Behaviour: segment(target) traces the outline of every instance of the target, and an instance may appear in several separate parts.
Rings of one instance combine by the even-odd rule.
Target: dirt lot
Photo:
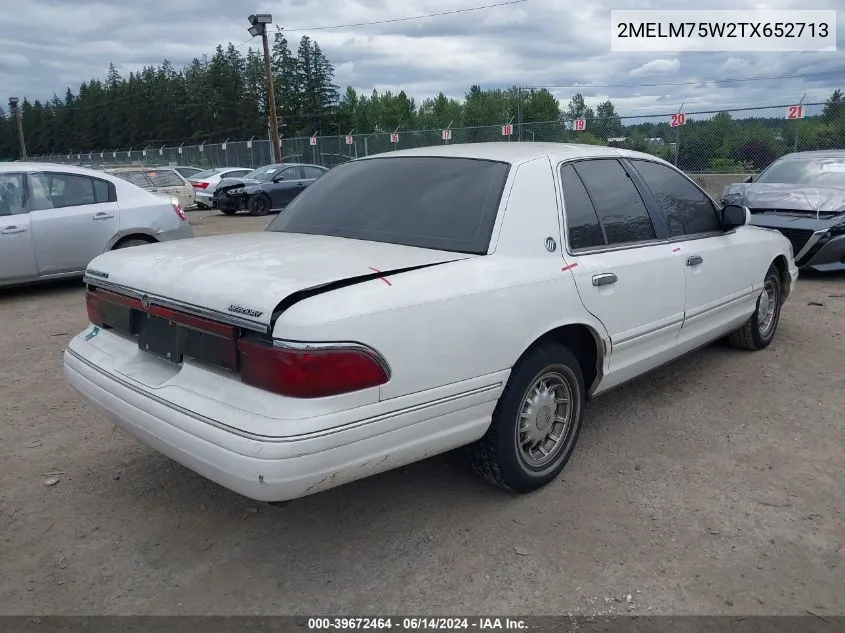
[[[775,343],[763,352],[747,354],[717,344],[592,402],[576,454],[559,480],[530,496],[512,496],[488,487],[473,476],[459,451],[276,508],[258,504],[228,492],[150,450],[103,420],[64,384],[60,358],[67,340],[87,324],[80,282],[0,293],[0,566],[0,614],[284,614],[484,613],[513,614],[606,613],[845,614],[845,336],[845,275],[803,277],[786,308]],[[194,214],[198,234],[261,229],[267,220]],[[50,475],[61,480],[51,487],[42,482]]]

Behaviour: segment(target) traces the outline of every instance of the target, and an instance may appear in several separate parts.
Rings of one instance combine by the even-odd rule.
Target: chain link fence
[[[584,119],[540,122],[503,122],[497,125],[443,129],[408,130],[339,136],[282,138],[282,153],[284,162],[302,162],[332,167],[355,158],[401,149],[424,147],[442,144],[492,142],[546,142],[606,145],[650,153],[670,161],[691,174],[745,174],[757,172],[782,155],[795,151],[845,148],[845,104],[806,103],[800,106],[785,105],[598,117],[588,115]],[[256,168],[274,162],[271,142],[267,139],[210,144],[135,148],[116,150],[87,150],[32,157],[31,160],[103,167],[132,164],[193,166],[203,168],[231,166]]]

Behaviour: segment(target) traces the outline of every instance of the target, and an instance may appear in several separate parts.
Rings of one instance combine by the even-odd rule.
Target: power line
[[[704,83],[741,83],[745,82],[800,78],[817,77],[839,75],[845,75],[845,71],[836,71],[772,76],[762,76],[742,78],[718,79],[703,80],[684,82],[667,82],[647,83],[625,84],[582,84],[560,85],[542,85],[522,86],[522,88],[529,89],[534,89],[583,88],[598,88],[621,87],[637,88],[645,87],[681,86],[698,85]]]
[[[285,31],[296,32],[314,31],[377,25],[384,24],[402,22],[471,12],[512,5],[529,1],[527,0],[509,0],[509,1],[492,4],[427,14],[382,20],[327,26],[318,26],[307,28],[300,28],[284,29]]]

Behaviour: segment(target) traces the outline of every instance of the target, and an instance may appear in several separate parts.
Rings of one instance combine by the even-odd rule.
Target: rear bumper
[[[85,342],[76,337],[64,354],[64,372],[69,384],[100,412],[115,424],[159,452],[223,487],[258,501],[283,501],[306,496],[426,458],[473,442],[485,433],[501,388],[489,389],[456,398],[448,403],[434,404],[388,417],[375,417],[363,424],[333,430],[329,433],[282,437],[269,437],[240,434],[210,423],[223,421],[211,421],[145,393],[144,389],[119,378],[85,358]]]
[[[157,239],[162,242],[182,239],[186,239],[194,237],[194,231],[189,221],[180,221],[176,228],[161,232],[156,235]]]
[[[195,192],[195,203],[202,204],[208,206],[212,206],[213,200],[213,193],[206,190],[198,189]]]

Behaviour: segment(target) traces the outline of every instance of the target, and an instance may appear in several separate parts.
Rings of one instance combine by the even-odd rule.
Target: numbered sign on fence
[[[117,156],[117,153],[116,152],[112,152],[113,159],[114,158],[118,157]]]
[[[390,142],[395,144],[399,142],[399,134],[394,132],[395,133],[391,133],[390,138]]]
[[[452,132],[451,129],[446,129],[442,130],[442,139],[445,141],[451,140],[452,136]]]
[[[248,141],[247,142],[247,149],[252,149],[252,141],[250,140]]]
[[[142,150],[142,156],[146,158],[147,152],[146,150]]]
[[[317,144],[317,137],[315,136],[311,136],[309,141],[311,146],[316,146]]]
[[[200,145],[199,148],[199,152],[204,152],[204,145]]]
[[[178,149],[178,153],[181,155],[183,152],[181,145]]]
[[[225,142],[221,144],[221,149],[222,151],[226,151],[227,149],[227,142],[226,144]]]
[[[163,156],[163,149],[160,149],[159,151],[159,155],[162,156]]]
[[[579,131],[584,131],[586,128],[586,119],[582,118],[581,118],[574,120],[574,130]]]
[[[128,151],[127,152],[127,157],[131,158],[131,150],[130,150]]]
[[[786,119],[800,119],[804,118],[804,112],[803,105],[795,105],[787,107]]]
[[[502,128],[501,132],[503,136],[511,136],[513,133],[513,127],[511,124],[507,124],[502,126]]]
[[[351,145],[354,144],[354,139],[352,135],[346,135],[345,140],[345,141],[347,145]]]
[[[671,115],[670,122],[670,127],[676,127],[685,125],[686,120],[685,113],[681,112],[677,113]]]

